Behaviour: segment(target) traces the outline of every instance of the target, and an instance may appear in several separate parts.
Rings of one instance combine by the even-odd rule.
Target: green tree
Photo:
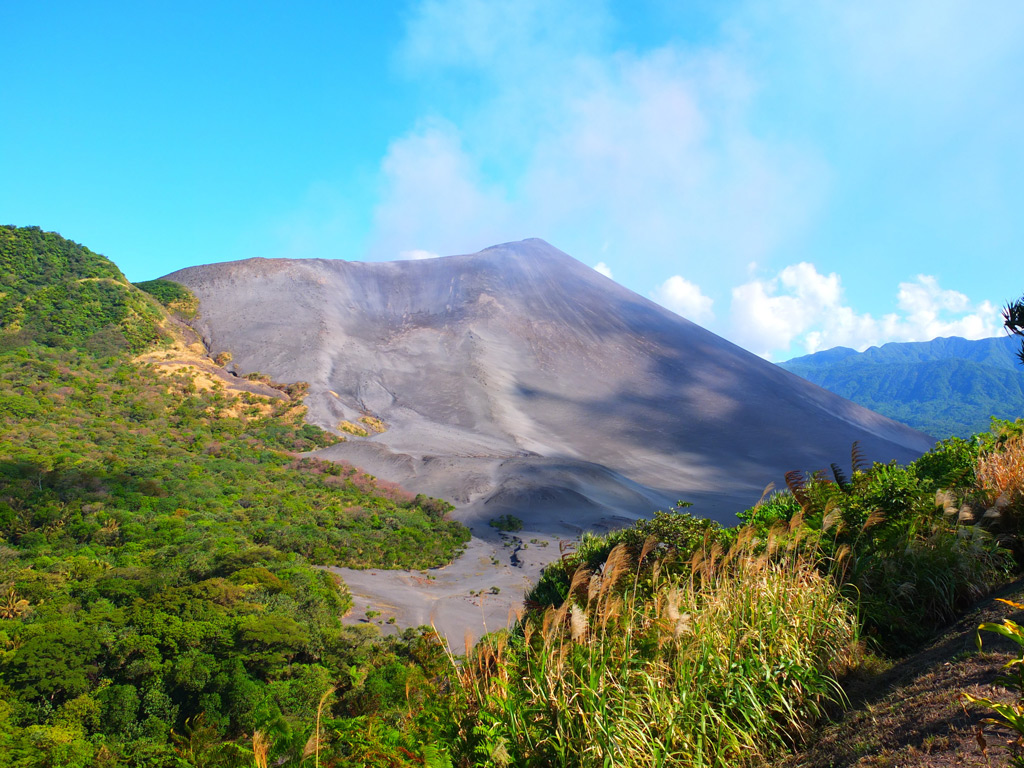
[[[52,622],[45,627],[45,634],[37,634],[27,639],[8,666],[6,678],[12,687],[23,692],[30,699],[48,699],[51,703],[58,704],[89,691],[98,670],[96,661],[100,651],[100,643],[95,631],[88,627],[68,622]]]
[[[293,658],[302,652],[309,640],[308,631],[290,617],[278,615],[260,616],[245,616],[238,624],[238,646],[246,652],[246,658],[254,667],[267,670],[274,669],[291,662]]]

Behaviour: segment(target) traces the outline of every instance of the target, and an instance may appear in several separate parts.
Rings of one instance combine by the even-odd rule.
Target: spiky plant
[[[1020,336],[1024,336],[1024,296],[1019,299],[1009,303],[1004,307],[1003,312],[1004,326],[1008,332]],[[1018,353],[1018,357],[1024,365],[1024,343]]]
[[[979,650],[982,645],[981,631],[991,631],[1009,639],[1017,644],[1020,650],[1019,655],[1003,666],[1005,673],[997,678],[994,682],[1011,690],[1017,698],[1013,703],[1000,702],[989,697],[975,696],[965,692],[962,695],[967,701],[989,707],[997,716],[986,718],[983,722],[1009,730],[1015,734],[1014,742],[1017,752],[1012,758],[1014,766],[1024,766],[1024,756],[1020,751],[1024,744],[1024,627],[1006,617],[1001,624],[986,622],[979,625],[976,640]],[[1018,610],[1024,610],[1024,605],[997,597],[998,601]]]
[[[29,601],[26,599],[20,598],[13,586],[8,589],[7,595],[0,604],[0,618],[7,619],[18,619],[28,614],[31,609]]]

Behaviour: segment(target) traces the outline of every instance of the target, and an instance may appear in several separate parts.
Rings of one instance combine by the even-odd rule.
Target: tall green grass
[[[987,444],[945,443],[916,465],[866,465],[855,445],[849,477],[834,465],[832,475],[789,476],[790,491],[773,494],[740,516],[745,523],[732,531],[679,511],[659,514],[644,529],[588,538],[547,571],[530,598],[552,604],[523,616],[514,631],[485,638],[453,667],[462,689],[447,711],[454,723],[446,740],[456,764],[492,766],[736,766],[761,764],[771,753],[800,742],[816,721],[845,703],[840,678],[857,664],[866,643],[883,652],[903,652],[1009,576],[1012,559],[985,508],[999,507],[1002,519],[1021,508],[1014,440]]]
[[[598,570],[579,569],[573,578],[570,598],[559,607],[523,620],[521,636],[499,635],[477,645],[459,671],[467,696],[465,704],[473,729],[464,729],[459,749],[469,764],[491,766],[731,766],[756,763],[779,747],[799,741],[811,723],[844,698],[836,679],[857,662],[858,634],[854,611],[830,578],[794,549],[752,554],[751,541],[741,541],[725,554],[717,547],[698,553],[683,574],[656,561],[649,570],[638,566],[625,545],[616,546]],[[654,540],[639,554],[641,563],[653,549]]]

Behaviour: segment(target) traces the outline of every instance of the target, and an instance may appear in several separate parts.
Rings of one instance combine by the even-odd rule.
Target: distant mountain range
[[[960,337],[940,338],[927,342],[890,343],[861,352],[845,347],[838,347],[784,362],[781,367],[850,400],[940,439],[955,435],[965,437],[989,429],[991,417],[1014,419],[1024,416],[1024,368],[1018,359],[1020,339],[1009,336],[969,341]]]

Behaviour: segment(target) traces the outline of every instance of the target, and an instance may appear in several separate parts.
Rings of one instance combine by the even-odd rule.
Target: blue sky
[[[1000,334],[999,306],[1024,292],[1024,5],[1016,0],[861,0],[855,3],[776,0],[607,2],[432,0],[422,2],[2,3],[0,11],[0,222],[55,230],[113,259],[132,280],[149,279],[187,265],[260,256],[382,260],[470,252],[501,242],[537,236],[756,353],[778,360],[817,349],[956,335],[979,337]]]

